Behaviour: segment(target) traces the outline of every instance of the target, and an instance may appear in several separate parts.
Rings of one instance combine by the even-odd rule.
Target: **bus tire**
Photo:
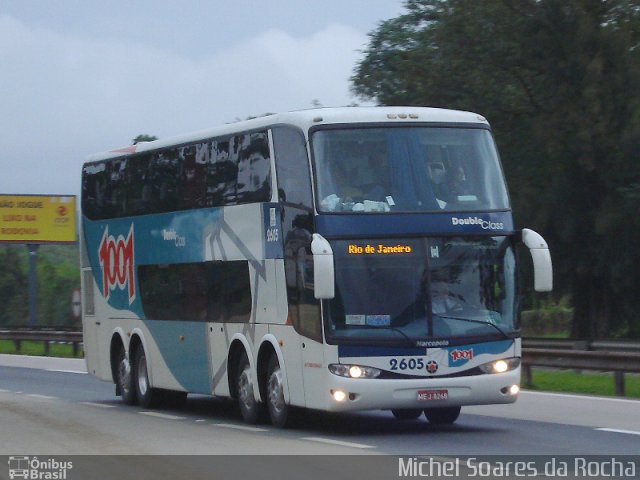
[[[127,357],[123,346],[119,350],[116,358],[115,373],[116,390],[117,394],[121,395],[123,403],[127,405],[133,405],[137,404],[137,398],[135,389],[133,385],[133,378],[130,360]]]
[[[247,354],[243,352],[238,362],[236,371],[235,386],[236,399],[244,422],[250,424],[257,424],[261,416],[261,411],[262,406],[255,398],[253,386],[253,376]]]
[[[266,384],[266,400],[270,419],[272,424],[278,428],[284,428],[290,426],[293,422],[293,415],[292,408],[286,402],[284,396],[284,386],[281,369],[276,354],[270,356],[268,366]]]
[[[162,392],[158,389],[151,387],[148,372],[147,358],[143,347],[140,346],[135,350],[133,366],[133,374],[132,376],[136,394],[139,405],[145,408],[155,408],[161,401]]]
[[[392,409],[391,411],[395,418],[399,420],[411,420],[416,419],[422,415],[423,410],[419,409]]]
[[[429,408],[424,410],[425,415],[428,420],[430,424],[441,425],[452,424],[456,421],[459,416],[461,411],[461,406],[453,407]]]

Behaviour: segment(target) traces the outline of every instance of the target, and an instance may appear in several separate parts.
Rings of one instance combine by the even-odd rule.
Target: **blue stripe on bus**
[[[452,213],[414,214],[410,213],[402,214],[324,214],[316,216],[316,228],[318,233],[328,238],[369,238],[395,236],[475,234],[486,234],[503,235],[513,233],[514,227],[511,212],[493,212],[489,213]]]
[[[449,359],[449,366],[462,366],[475,356],[482,354],[498,354],[503,353],[510,349],[515,341],[511,339],[504,340],[446,347],[429,347],[430,350],[438,349],[442,348],[447,350]],[[421,356],[426,354],[427,347],[383,347],[352,345],[338,345],[338,358],[375,357],[414,356]],[[457,351],[458,355],[453,354]]]
[[[447,347],[448,355],[448,365],[451,367],[456,367],[463,366],[475,357],[482,354],[489,354],[496,355],[504,353],[512,347],[515,341],[511,339],[506,340],[459,346]]]
[[[172,375],[186,391],[194,393],[211,394],[210,378],[208,365],[209,363],[207,343],[208,336],[207,329],[208,324],[203,322],[175,321],[156,321],[150,320],[144,322],[157,346],[162,357]]]
[[[426,354],[426,347],[393,347],[359,346],[338,345],[338,354],[339,358],[348,357],[346,358],[359,357],[374,357],[397,356],[417,356]]]

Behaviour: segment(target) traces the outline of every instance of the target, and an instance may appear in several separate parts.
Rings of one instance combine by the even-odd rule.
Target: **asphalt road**
[[[186,455],[353,455],[386,454],[408,456],[497,455],[637,455],[640,451],[640,402],[632,400],[525,392],[514,405],[465,407],[458,421],[452,426],[432,426],[423,419],[399,422],[388,412],[381,411],[334,415],[307,412],[295,429],[280,430],[268,425],[246,426],[241,420],[233,404],[204,396],[190,396],[185,407],[152,411],[124,405],[114,395],[114,387],[83,373],[83,361],[21,358],[0,355],[0,455],[101,455],[105,454]]]

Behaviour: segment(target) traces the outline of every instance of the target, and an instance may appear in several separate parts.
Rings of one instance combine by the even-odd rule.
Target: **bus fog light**
[[[340,390],[332,390],[331,392],[333,397],[335,401],[340,402],[341,402],[345,401],[347,397],[346,393]]]
[[[516,384],[510,386],[502,387],[501,391],[503,394],[508,395],[517,396],[520,391],[520,386]]]

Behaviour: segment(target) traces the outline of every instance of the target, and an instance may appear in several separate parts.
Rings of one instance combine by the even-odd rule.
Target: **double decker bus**
[[[534,230],[515,230],[505,182],[489,125],[482,116],[467,112],[415,107],[354,107],[318,109],[271,115],[171,139],[148,142],[90,157],[83,167],[81,255],[84,339],[88,372],[113,383],[125,403],[152,407],[166,401],[181,402],[190,392],[235,399],[244,420],[252,424],[267,416],[275,426],[287,426],[296,407],[327,411],[389,410],[398,418],[418,418],[423,412],[431,423],[453,423],[464,405],[514,403],[519,391],[521,347],[518,319],[517,243],[525,243],[532,255],[536,291],[549,291],[552,285],[552,267],[547,243]]]

